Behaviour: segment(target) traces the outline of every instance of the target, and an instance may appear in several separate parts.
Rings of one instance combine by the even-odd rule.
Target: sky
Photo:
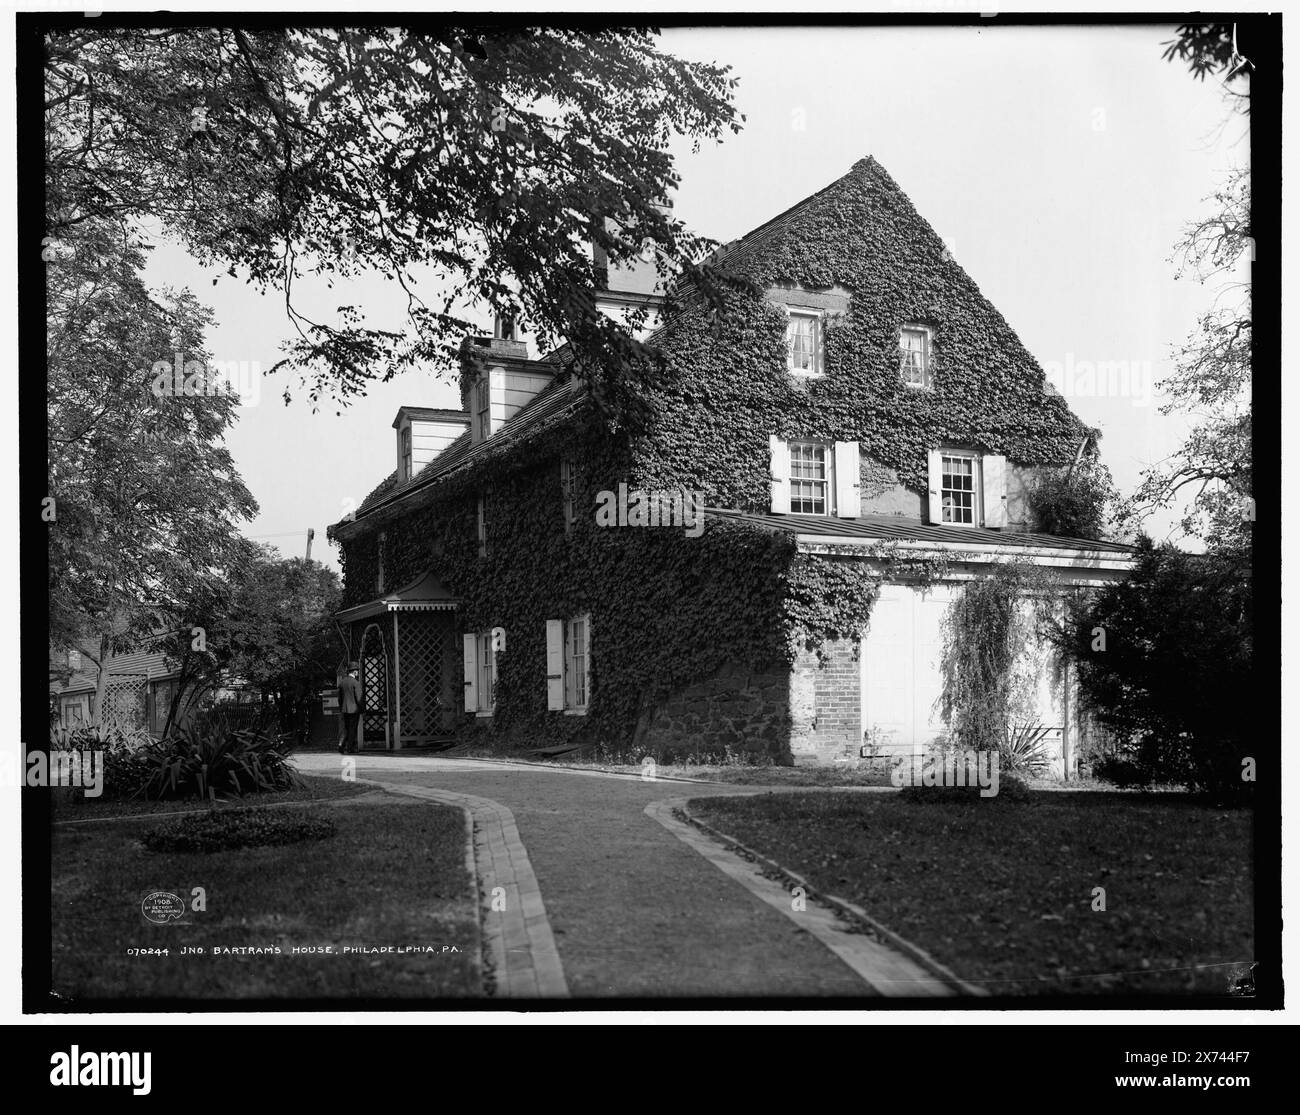
[[[1205,201],[1230,167],[1250,162],[1244,118],[1230,118],[1219,86],[1159,57],[1173,26],[970,28],[681,28],[663,32],[662,47],[681,57],[730,65],[740,81],[735,102],[747,119],[743,132],[691,154],[689,140],[674,144],[680,181],[674,212],[694,230],[720,241],[733,240],[841,176],[868,153],[884,166],[1037,359],[1083,421],[1102,430],[1101,455],[1124,494],[1136,488],[1142,468],[1168,455],[1182,441],[1187,419],[1161,416],[1154,384],[1170,371],[1170,348],[1186,339],[1218,291],[1190,276],[1177,280],[1171,254],[1184,224],[1207,208]],[[311,556],[337,569],[338,551],[325,540],[325,528],[364,498],[395,466],[393,419],[399,406],[460,407],[451,375],[407,373],[341,410],[324,400],[316,414],[300,389],[289,407],[281,400],[288,376],[266,378],[226,441],[261,510],[243,533],[276,546],[287,556],[304,552],[308,527],[316,531]],[[188,286],[215,311],[208,345],[212,359],[269,368],[291,331],[279,299],[199,266],[177,245],[159,242],[146,275],[154,285]],[[346,292],[303,285],[304,307],[319,310],[354,300],[378,323],[401,324],[391,285],[374,277]],[[1110,384],[1099,384],[1085,369],[1102,361],[1114,363]],[[1164,515],[1149,527],[1156,538],[1166,535],[1174,516]]]

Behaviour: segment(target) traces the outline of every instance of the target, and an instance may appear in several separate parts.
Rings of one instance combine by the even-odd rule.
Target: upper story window
[[[973,525],[978,522],[977,496],[978,488],[978,460],[974,455],[944,453],[941,457],[941,477],[940,498],[943,523]]]
[[[789,445],[789,463],[790,509],[791,513],[826,514],[830,512],[831,464],[826,443],[809,441],[791,441]]]
[[[376,578],[375,591],[381,594],[384,590],[385,584],[386,542],[386,534],[382,532],[378,535],[377,544]]]
[[[565,458],[560,461],[560,484],[561,488],[563,521],[566,534],[570,531],[576,521],[577,511],[577,498],[578,470],[576,462],[570,458]]]
[[[409,480],[412,475],[412,432],[409,424],[402,427],[400,437],[400,464],[399,479],[403,481]]]
[[[488,526],[487,522],[488,512],[488,503],[487,492],[479,494],[477,501],[477,529],[478,553],[480,558],[485,558],[488,553]]]
[[[789,309],[788,314],[787,337],[788,369],[792,374],[817,375],[821,373],[821,316],[817,312]]]
[[[771,511],[779,513],[794,513],[856,518],[861,514],[861,467],[859,442],[855,441],[827,441],[812,439],[785,440],[770,434],[769,441]]]
[[[905,325],[900,332],[900,367],[903,384],[914,387],[927,388],[932,387],[931,346],[931,331],[926,327],[918,325]]]

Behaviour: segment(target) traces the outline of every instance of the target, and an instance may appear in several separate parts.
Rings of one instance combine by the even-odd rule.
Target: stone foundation
[[[705,759],[726,754],[790,765],[789,671],[782,664],[756,670],[731,662],[711,678],[681,690],[662,700],[644,715],[636,733],[635,745],[657,755],[661,762],[690,755]]]

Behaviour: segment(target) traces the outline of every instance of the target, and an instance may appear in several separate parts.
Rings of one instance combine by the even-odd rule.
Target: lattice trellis
[[[450,713],[448,667],[450,663],[450,624],[444,616],[430,613],[406,613],[398,617],[398,658],[400,665],[400,724],[403,739],[428,738],[446,731],[445,717]]]
[[[147,710],[148,680],[143,676],[130,675],[111,678],[106,689],[101,719],[103,726],[123,729],[147,727]]]
[[[387,744],[387,727],[389,700],[388,640],[382,627],[373,623],[366,626],[361,638],[359,679],[361,683],[365,711],[362,717],[362,742]]]

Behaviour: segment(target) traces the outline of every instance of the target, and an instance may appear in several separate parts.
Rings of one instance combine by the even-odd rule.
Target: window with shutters
[[[930,388],[932,384],[931,359],[931,331],[927,327],[918,325],[906,325],[900,331],[900,365],[902,381],[905,385],[920,388]]]
[[[588,702],[588,617],[580,616],[569,620],[566,624],[565,667],[565,705],[568,710],[585,710]]]
[[[978,459],[972,455],[943,453],[941,461],[941,496],[942,518],[943,523],[971,525],[977,523]]]
[[[831,485],[831,459],[828,445],[822,442],[806,441],[791,441],[789,445],[789,463],[790,509],[791,513],[827,514],[831,512],[830,493],[833,489]]]
[[[814,312],[789,309],[787,331],[788,369],[791,373],[805,375],[818,375],[821,370],[821,316]]]

